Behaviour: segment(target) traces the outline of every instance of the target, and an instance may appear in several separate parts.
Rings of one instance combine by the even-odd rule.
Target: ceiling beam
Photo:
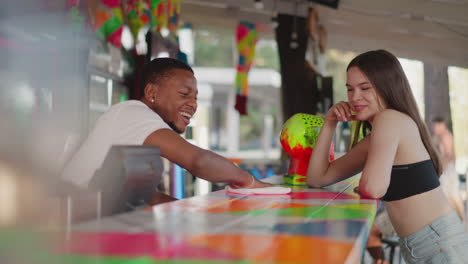
[[[325,24],[327,27],[333,24],[347,25],[355,29],[360,29],[364,31],[377,28],[379,34],[385,34],[395,32],[408,34],[409,37],[413,37],[424,36],[428,38],[434,38],[457,41],[468,41],[468,27],[464,28],[460,28],[458,33],[436,22],[431,22],[419,20],[410,20],[393,16],[381,16],[365,15],[346,10],[333,10],[326,8],[318,8],[319,13],[320,23]]]
[[[262,33],[262,37],[274,38],[274,29],[271,22],[271,17],[277,12],[305,16],[310,5],[318,9],[320,23],[324,25],[328,32],[328,47],[333,48],[360,52],[371,49],[383,48],[395,52],[398,56],[413,59],[434,63],[458,66],[468,68],[468,25],[468,0],[394,0],[390,1],[378,0],[341,0],[339,8],[334,9],[319,5],[303,0],[296,6],[294,0],[264,0],[264,10],[255,10],[253,0],[240,0],[236,1],[220,0],[182,0],[182,18],[193,23],[204,24],[234,29],[239,20],[246,20],[265,25],[266,31]]]
[[[360,31],[353,30],[352,28],[339,26],[334,26],[330,28],[327,42],[329,48],[331,48],[348,51],[362,52],[370,50],[381,49],[386,49],[393,53],[399,57],[418,60],[428,63],[461,67],[468,68],[468,54],[466,51],[466,46],[462,43],[455,44],[451,43],[449,47],[444,40],[437,40],[429,41],[423,38],[412,38],[405,35],[396,33],[390,34],[379,34],[375,32],[364,33]]]
[[[271,14],[267,13],[265,14],[259,13],[245,9],[241,9],[235,6],[230,6],[210,5],[204,6],[197,3],[188,2],[188,3],[181,5],[181,16],[184,21],[196,21],[203,22],[206,24],[210,24],[222,26],[237,25],[238,22],[242,20],[246,20],[254,23],[267,24],[271,23]]]
[[[339,9],[347,10],[360,10],[367,13],[378,15],[390,15],[402,17],[409,19],[420,19],[429,21],[434,20],[444,24],[453,25],[464,26],[468,27],[468,17],[467,13],[468,7],[468,1],[447,1],[409,0],[394,0],[390,1],[380,0],[342,0],[340,3]]]

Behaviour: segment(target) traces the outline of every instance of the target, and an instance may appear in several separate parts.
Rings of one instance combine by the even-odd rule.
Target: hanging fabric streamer
[[[147,15],[152,15],[147,12],[149,8],[147,1],[143,0],[127,0],[127,8],[126,12],[128,20],[129,27],[135,40],[136,40],[139,32],[144,26],[150,22],[150,17]]]
[[[168,5],[168,1],[164,0],[152,0],[151,7],[152,14],[154,18],[154,23],[153,28],[155,27],[156,32],[160,32],[162,28],[168,27],[167,26],[168,17],[167,13],[168,13],[167,9]]]
[[[177,35],[177,31],[179,28],[180,6],[180,0],[127,0],[128,4],[127,3],[128,10],[127,10],[129,25],[132,32],[135,37],[141,28],[149,24],[150,29],[160,32],[162,28],[167,28],[173,35]]]
[[[139,32],[143,27],[148,26],[153,31],[160,32],[162,28],[166,28],[170,31],[172,35],[176,35],[179,28],[180,13],[181,5],[180,0],[96,0],[91,2],[93,3],[93,8],[90,8],[92,16],[92,23],[97,35],[101,39],[108,41],[113,45],[120,48],[121,46],[121,39],[124,23],[127,23],[134,38],[136,40]],[[73,3],[80,0],[67,0]]]
[[[149,8],[148,12],[149,12],[150,24],[150,28],[154,29],[155,28],[156,28],[158,24],[157,17],[157,10],[159,5],[161,4],[162,0],[149,0]]]
[[[239,56],[237,67],[237,73],[235,82],[236,96],[235,108],[242,116],[247,114],[248,81],[248,73],[252,64],[255,53],[255,48],[257,40],[257,32],[256,25],[252,23],[248,22],[240,22],[237,27],[236,38],[237,48]]]
[[[181,7],[180,0],[150,0],[150,8],[152,16],[151,27],[155,29],[158,32],[160,32],[162,28],[167,28],[172,34],[176,35],[177,31],[179,28],[179,23],[180,11]]]
[[[180,7],[180,0],[169,0],[168,13],[168,28],[170,32],[174,35],[177,35],[177,31],[179,28]]]
[[[102,0],[101,2],[102,4],[97,5],[96,9],[94,13],[94,22],[93,26],[96,31],[98,38],[109,41],[113,45],[119,48],[121,47],[121,38],[123,27],[123,14],[122,10],[120,6],[120,1],[112,0]]]

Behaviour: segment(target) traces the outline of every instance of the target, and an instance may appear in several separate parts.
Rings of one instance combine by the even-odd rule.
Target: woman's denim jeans
[[[400,240],[401,251],[407,264],[418,263],[437,263],[464,264],[468,263],[468,234],[464,232],[464,227],[455,211],[449,214],[439,218],[434,221],[420,230]]]

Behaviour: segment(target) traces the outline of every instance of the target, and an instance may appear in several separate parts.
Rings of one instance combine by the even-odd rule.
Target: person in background
[[[468,237],[459,218],[450,206],[439,182],[439,176],[442,172],[442,164],[433,145],[428,131],[419,114],[417,106],[406,76],[397,58],[386,50],[376,50],[363,53],[353,59],[348,66],[346,86],[348,95],[348,102],[340,102],[332,106],[326,116],[310,161],[307,177],[307,184],[313,187],[320,187],[332,184],[362,172],[358,187],[354,190],[363,197],[383,200],[393,226],[400,239],[401,250],[406,263],[465,263],[468,258]],[[337,123],[358,120],[364,137],[360,142],[354,141],[352,149],[340,158],[329,162],[328,153]]]
[[[435,139],[436,145],[438,148],[439,153],[441,157],[443,169],[443,173],[440,179],[441,185],[451,205],[456,211],[461,219],[464,220],[464,208],[463,201],[460,194],[460,182],[455,167],[455,155],[453,135],[449,130],[443,117],[437,116],[432,119],[432,129]]]
[[[147,64],[142,74],[140,100],[130,100],[114,105],[98,119],[92,131],[76,153],[66,165],[62,174],[64,179],[82,187],[87,187],[94,173],[101,165],[105,158],[106,154],[112,145],[149,145],[159,147],[161,151],[161,156],[177,164],[186,169],[193,175],[212,182],[224,182],[235,188],[255,188],[271,186],[257,180],[246,171],[241,169],[225,158],[213,152],[198,147],[190,143],[180,136],[186,129],[197,109],[197,85],[193,71],[190,66],[178,60],[170,58],[157,58]],[[173,200],[168,197],[161,195],[161,201]]]

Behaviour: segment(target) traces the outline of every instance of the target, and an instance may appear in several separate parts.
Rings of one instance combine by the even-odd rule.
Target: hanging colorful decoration
[[[110,8],[115,8],[120,7],[121,1],[122,0],[101,0],[101,2],[105,5]]]
[[[128,21],[128,25],[132,34],[135,40],[137,38],[138,34],[141,29],[150,22],[152,16],[150,10],[147,0],[127,0],[126,11]]]
[[[148,0],[148,9],[144,11],[147,15],[149,19],[149,24],[150,28],[154,29],[156,27],[157,23],[157,12],[155,12],[155,11],[160,3],[163,1],[161,0]]]
[[[150,11],[151,9],[152,18],[151,22],[151,27],[158,32],[160,32],[162,28],[168,27],[167,26],[167,11],[168,1],[164,0],[151,0]]]
[[[67,0],[67,6],[69,9],[69,16],[72,28],[77,31],[81,31],[83,29],[85,20],[84,16],[80,13],[79,6],[80,1],[78,0]]]
[[[248,22],[240,22],[237,27],[236,38],[237,48],[239,56],[237,67],[237,73],[235,82],[236,96],[235,108],[242,116],[247,114],[248,81],[248,73],[252,64],[255,53],[255,48],[257,40],[257,32],[256,25],[252,23]]]
[[[121,43],[121,37],[124,23],[123,14],[120,4],[120,0],[101,0],[101,4],[97,4],[94,14],[94,22],[93,26],[99,39],[105,40],[109,42],[116,47],[120,48],[122,44]]]
[[[90,2],[92,3],[91,14],[91,21],[96,32],[99,38],[108,41],[116,47],[121,47],[121,36],[124,24],[127,24],[135,40],[136,40],[140,30],[146,26],[151,30],[159,32],[164,28],[168,29],[172,35],[176,35],[179,28],[180,13],[181,5],[180,0],[95,0]],[[76,2],[80,0],[67,0],[71,2]]]
[[[168,28],[170,32],[174,35],[176,35],[179,28],[180,7],[180,0],[169,0],[168,3]]]

